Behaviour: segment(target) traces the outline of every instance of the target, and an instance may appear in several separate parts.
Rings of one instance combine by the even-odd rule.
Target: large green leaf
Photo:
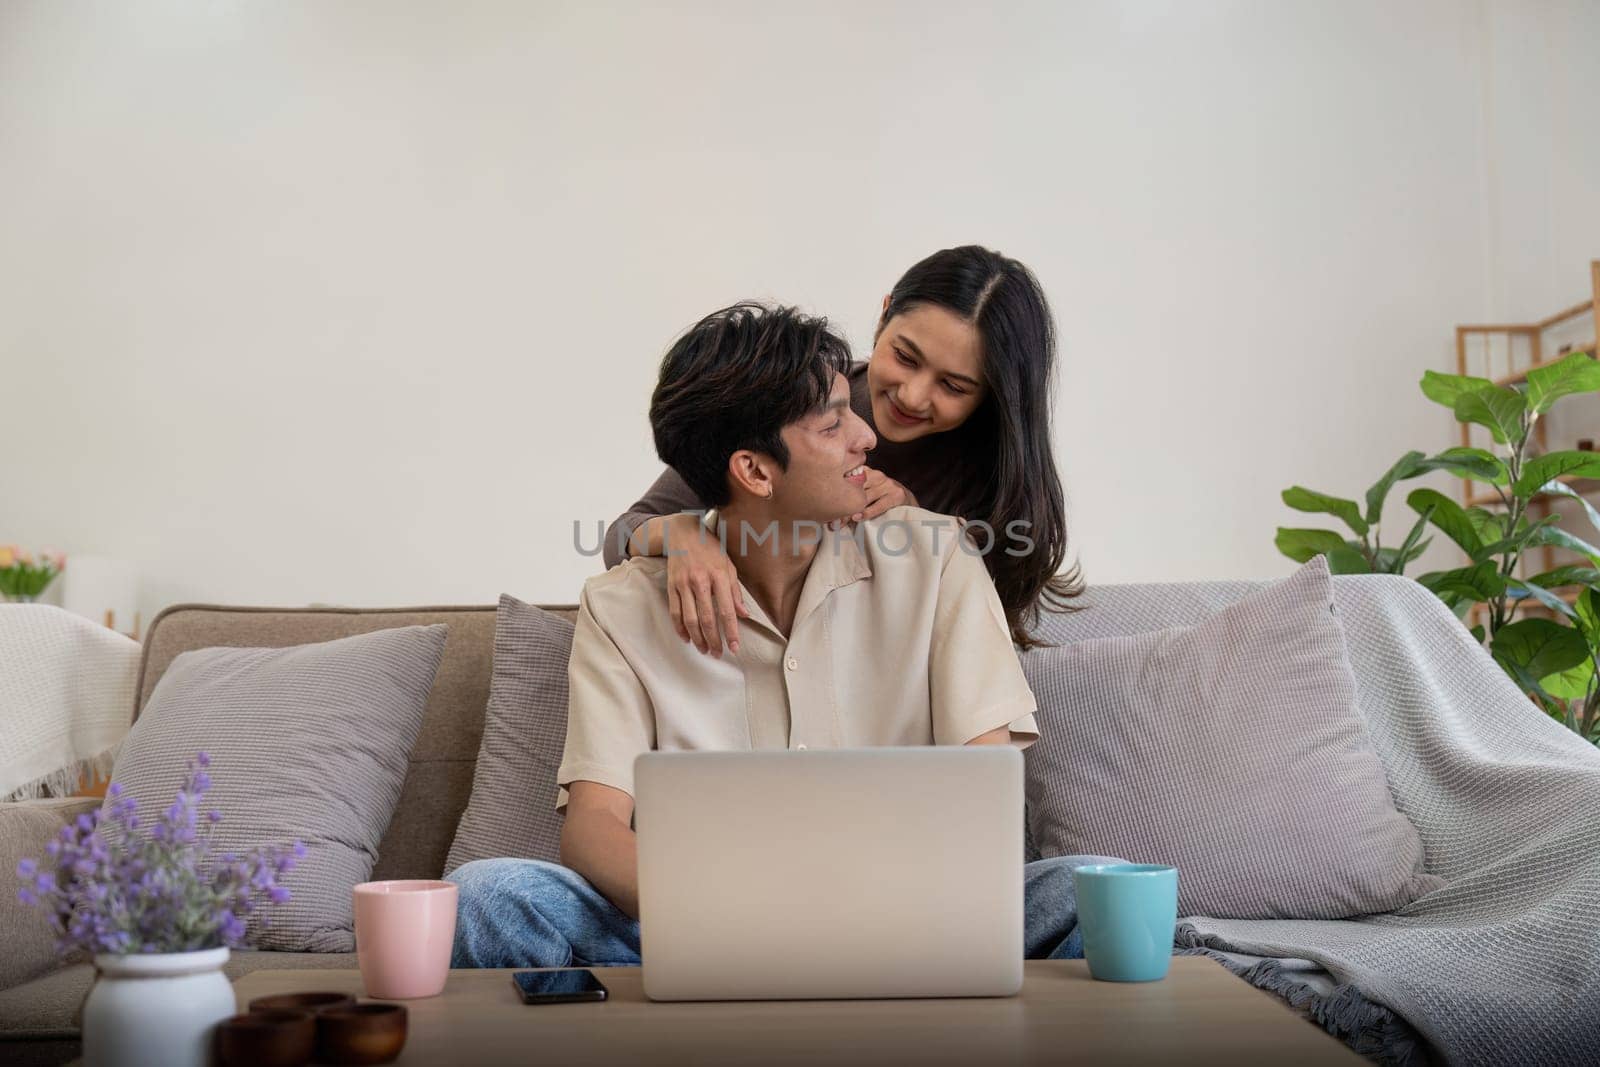
[[[1564,548],[1587,557],[1600,567],[1600,549],[1556,526],[1540,524],[1533,529],[1527,541],[1527,545],[1551,545]]]
[[[1589,657],[1589,647],[1581,634],[1573,628],[1545,619],[1529,618],[1501,627],[1494,637],[1492,651],[1494,658],[1505,666],[1514,666],[1529,677],[1536,680],[1571,669]]]
[[[1568,475],[1585,478],[1600,478],[1600,453],[1584,451],[1570,450],[1549,453],[1527,460],[1513,488],[1519,497],[1530,497],[1556,479]]]
[[[1317,556],[1334,550],[1348,547],[1344,538],[1337,533],[1328,530],[1279,527],[1276,534],[1275,545],[1285,555],[1296,562],[1303,563]]]
[[[1346,522],[1358,535],[1366,535],[1370,526],[1363,520],[1358,503],[1351,500],[1335,497],[1294,485],[1281,494],[1284,503],[1297,511],[1332,514]]]
[[[1467,597],[1480,601],[1489,601],[1501,595],[1505,590],[1505,582],[1493,563],[1482,562],[1474,565],[1448,571],[1432,572],[1419,576],[1416,580],[1425,587],[1437,594],[1450,594]]]
[[[1527,398],[1531,410],[1537,414],[1546,413],[1557,399],[1576,393],[1600,390],[1600,363],[1583,352],[1574,352],[1550,365],[1532,370],[1527,377]]]
[[[1544,587],[1513,577],[1506,580],[1512,596],[1518,599],[1532,598],[1537,600],[1547,608],[1569,619],[1576,618],[1574,608],[1559,597]]]
[[[1434,511],[1430,508],[1422,511],[1417,521],[1407,535],[1397,555],[1396,563],[1391,573],[1403,573],[1406,564],[1419,557],[1425,552],[1432,539],[1422,540],[1423,535]]]
[[[1465,509],[1465,514],[1478,538],[1485,544],[1493,543],[1504,537],[1506,528],[1505,517],[1501,514],[1482,507],[1475,506]]]
[[[1515,447],[1520,446],[1526,431],[1522,422],[1527,409],[1525,395],[1512,389],[1491,385],[1462,393],[1456,399],[1454,411],[1458,420],[1481,425],[1489,429],[1495,441]]]
[[[1415,490],[1406,497],[1408,505],[1418,512],[1431,514],[1432,523],[1469,555],[1475,559],[1484,546],[1473,523],[1463,508],[1453,500],[1435,490],[1424,488]]]
[[[1595,678],[1595,665],[1593,659],[1586,659],[1573,668],[1546,676],[1540,680],[1541,687],[1552,696],[1565,700],[1581,700],[1587,697]]]
[[[1527,578],[1529,583],[1548,589],[1572,585],[1591,585],[1600,584],[1600,571],[1593,567],[1582,565],[1567,565]]]
[[[1420,385],[1422,392],[1431,400],[1453,409],[1459,397],[1465,393],[1487,387],[1492,388],[1493,384],[1490,380],[1478,377],[1446,374],[1430,370],[1425,372]]]
[[[1444,470],[1461,477],[1497,485],[1506,485],[1509,481],[1509,473],[1504,462],[1492,453],[1482,449],[1461,447],[1456,447],[1444,451],[1422,462],[1421,471]]]
[[[1550,482],[1543,486],[1540,491],[1544,493],[1566,497],[1577,501],[1586,514],[1590,523],[1596,530],[1600,532],[1600,512],[1590,501],[1588,497],[1562,482]]]
[[[1349,544],[1327,552],[1327,557],[1330,573],[1335,575],[1348,574],[1365,574],[1372,573],[1373,569],[1364,555]]]
[[[1411,451],[1402,456],[1366,493],[1367,510],[1366,519],[1372,525],[1376,525],[1380,522],[1384,503],[1388,493],[1397,481],[1413,477],[1424,472],[1424,454],[1417,451]]]

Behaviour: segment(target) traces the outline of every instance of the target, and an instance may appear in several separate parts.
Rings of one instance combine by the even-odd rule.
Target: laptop
[[[643,754],[634,765],[643,989],[651,1000],[811,999],[1009,996],[1019,992],[1023,978],[1024,795],[1021,753],[1010,745],[994,746]]]

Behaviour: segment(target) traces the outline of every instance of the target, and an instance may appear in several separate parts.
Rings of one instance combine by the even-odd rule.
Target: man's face
[[[780,430],[780,435],[789,452],[788,467],[775,478],[773,504],[787,519],[826,522],[856,513],[864,508],[868,499],[864,488],[866,455],[877,443],[871,428],[851,409],[849,382],[842,374],[836,374],[827,406],[821,410],[808,415]]]

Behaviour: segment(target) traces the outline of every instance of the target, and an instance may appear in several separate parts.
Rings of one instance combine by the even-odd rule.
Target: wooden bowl
[[[317,1034],[316,1017],[307,1011],[270,1010],[250,1012],[233,1016],[218,1025],[215,1041],[218,1062],[225,1067],[298,1067],[309,1062],[315,1049]]]
[[[388,1063],[398,1057],[405,1044],[407,1036],[407,1011],[404,1006],[386,1003],[368,1003],[351,1006],[324,1009],[316,1017],[316,1055],[320,1061],[331,1064],[364,1065]]]
[[[330,1008],[356,1005],[356,998],[348,994],[336,992],[306,992],[258,997],[248,1003],[250,1012],[265,1011],[304,1011],[314,1014]]]

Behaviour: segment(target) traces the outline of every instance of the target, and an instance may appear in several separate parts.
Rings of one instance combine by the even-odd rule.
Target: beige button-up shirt
[[[568,784],[584,779],[633,793],[633,760],[651,750],[747,750],[963,744],[999,726],[1009,726],[1015,743],[1025,746],[1037,739],[1034,702],[1010,639],[1004,613],[983,561],[961,537],[955,518],[902,506],[849,532],[825,531],[804,583],[787,639],[741,586],[752,617],[740,621],[740,651],[712,659],[676,636],[668,610],[664,558],[633,559],[584,583],[569,668],[570,694],[565,752],[558,774],[558,810],[565,810]]]

